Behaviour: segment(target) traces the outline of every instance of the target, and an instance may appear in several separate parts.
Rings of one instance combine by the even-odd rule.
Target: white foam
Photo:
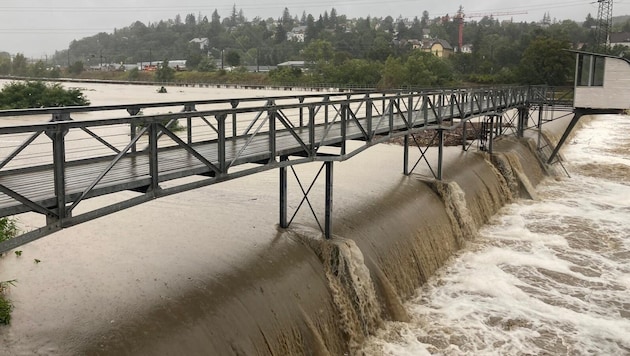
[[[630,229],[630,186],[601,177],[585,176],[571,172],[571,179],[549,180],[539,186],[540,201],[520,201],[506,207],[488,225],[481,229],[479,238],[418,291],[417,297],[407,304],[412,323],[391,323],[365,346],[365,354],[408,355],[442,354],[447,355],[571,354],[596,354],[617,355],[630,354],[630,239],[627,233]],[[629,165],[628,154],[611,148],[611,143],[627,148],[630,123],[629,117],[603,116],[592,121],[578,133],[564,155],[569,165],[590,163],[608,167],[618,163]]]

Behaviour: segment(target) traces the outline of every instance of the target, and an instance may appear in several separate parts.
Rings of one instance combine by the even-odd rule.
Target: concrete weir
[[[258,190],[250,190],[240,179],[129,209],[133,219],[125,211],[69,229],[23,247],[21,257],[10,254],[0,259],[0,280],[17,279],[19,283],[8,293],[15,306],[12,325],[0,328],[0,355],[48,354],[66,355],[350,355],[386,320],[408,320],[403,302],[476,233],[477,229],[511,199],[535,197],[533,189],[546,174],[528,141],[506,138],[495,141],[493,156],[482,152],[464,152],[454,147],[446,149],[443,181],[430,180],[421,170],[409,176],[401,175],[402,148],[395,145],[377,145],[365,154],[335,165],[334,239],[324,241],[317,226],[302,213],[288,230],[276,227],[277,171],[242,179],[256,182]],[[239,193],[221,206],[211,201],[213,195],[227,195],[227,191]],[[313,197],[321,197],[324,187],[314,187]],[[298,166],[309,175],[310,165]]]

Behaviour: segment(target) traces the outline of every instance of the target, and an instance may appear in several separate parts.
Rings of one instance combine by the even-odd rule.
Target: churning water
[[[571,177],[549,178],[538,186],[538,201],[522,200],[506,206],[480,232],[478,239],[470,243],[444,268],[425,285],[407,305],[412,321],[408,323],[391,322],[364,346],[363,353],[372,355],[630,355],[630,135],[630,117],[610,115],[597,117],[585,125],[566,146],[564,156]]]

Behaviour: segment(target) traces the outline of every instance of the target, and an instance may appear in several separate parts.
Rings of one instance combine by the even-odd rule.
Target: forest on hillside
[[[189,72],[221,73],[207,78],[230,80],[222,67],[237,68],[242,73],[245,67],[272,67],[287,61],[305,61],[307,68],[286,68],[273,70],[256,81],[280,83],[334,83],[352,85],[374,85],[382,87],[421,86],[446,86],[461,82],[485,84],[510,83],[562,85],[572,81],[573,56],[568,49],[595,50],[595,19],[589,14],[583,22],[551,20],[547,14],[540,22],[514,22],[485,17],[477,21],[466,21],[463,27],[463,43],[473,50],[468,53],[458,52],[459,17],[431,17],[427,11],[412,19],[385,17],[349,18],[333,9],[317,15],[303,13],[299,16],[285,9],[278,19],[246,18],[244,12],[234,7],[229,17],[221,17],[216,10],[211,15],[195,14],[177,15],[172,19],[147,24],[137,21],[127,27],[73,41],[67,50],[58,51],[49,63],[28,63],[24,57],[16,56],[12,61],[0,55],[0,74],[51,76],[77,74],[94,66],[146,63],[183,60]],[[417,48],[423,39],[442,40],[455,50],[455,54],[441,58]],[[175,80],[177,73],[157,73],[163,81]],[[625,55],[626,46],[606,49],[615,55]],[[630,30],[630,20],[615,25],[617,31]],[[207,43],[200,44],[194,40],[207,39]],[[239,79],[247,81],[247,75],[241,75]],[[131,80],[139,74],[129,73]]]

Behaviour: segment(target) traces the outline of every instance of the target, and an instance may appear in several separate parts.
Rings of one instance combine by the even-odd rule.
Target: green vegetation
[[[0,324],[7,325],[10,323],[11,317],[11,312],[13,308],[12,304],[5,296],[6,291],[9,285],[14,286],[17,281],[15,280],[0,282]]]
[[[13,238],[18,234],[18,230],[17,225],[15,219],[6,217],[4,218],[0,218],[0,242],[3,242]]]
[[[6,291],[10,285],[15,285],[16,280],[11,280],[9,281],[0,281],[0,324],[6,325],[10,323],[11,317],[11,313],[13,306],[11,302],[7,299],[5,295]],[[14,219],[8,218],[0,218],[0,242],[8,240],[16,236],[18,232],[18,230]]]
[[[47,107],[76,106],[89,105],[89,101],[84,96],[82,92],[78,89],[64,89],[60,83],[49,84],[39,81],[29,81],[25,82],[13,82],[6,85],[0,92],[0,109],[11,109],[32,108]]]
[[[561,85],[571,84],[574,64],[567,59],[572,56],[561,49],[596,50],[596,21],[589,13],[583,22],[553,20],[548,13],[538,22],[514,22],[485,17],[475,21],[467,21],[463,26],[463,51],[458,49],[460,19],[456,15],[431,17],[427,10],[415,18],[372,17],[351,19],[333,9],[319,14],[291,14],[287,7],[278,18],[246,18],[242,10],[234,8],[223,18],[216,9],[211,15],[197,14],[177,15],[173,18],[147,24],[137,21],[112,33],[101,33],[71,42],[68,49],[59,51],[46,63],[29,61],[18,53],[12,60],[8,53],[0,53],[0,75],[43,77],[67,76],[77,78],[169,82],[230,83],[271,85],[328,85],[367,86],[384,88],[454,86],[484,84],[538,84]],[[630,18],[620,18],[613,22],[613,31],[630,31]],[[630,56],[627,47],[619,46],[608,50],[609,54]],[[275,68],[279,63],[297,60],[305,64]],[[187,64],[170,67],[166,63],[181,60]],[[428,46],[436,43],[445,50]],[[459,9],[453,8],[452,15]]]

